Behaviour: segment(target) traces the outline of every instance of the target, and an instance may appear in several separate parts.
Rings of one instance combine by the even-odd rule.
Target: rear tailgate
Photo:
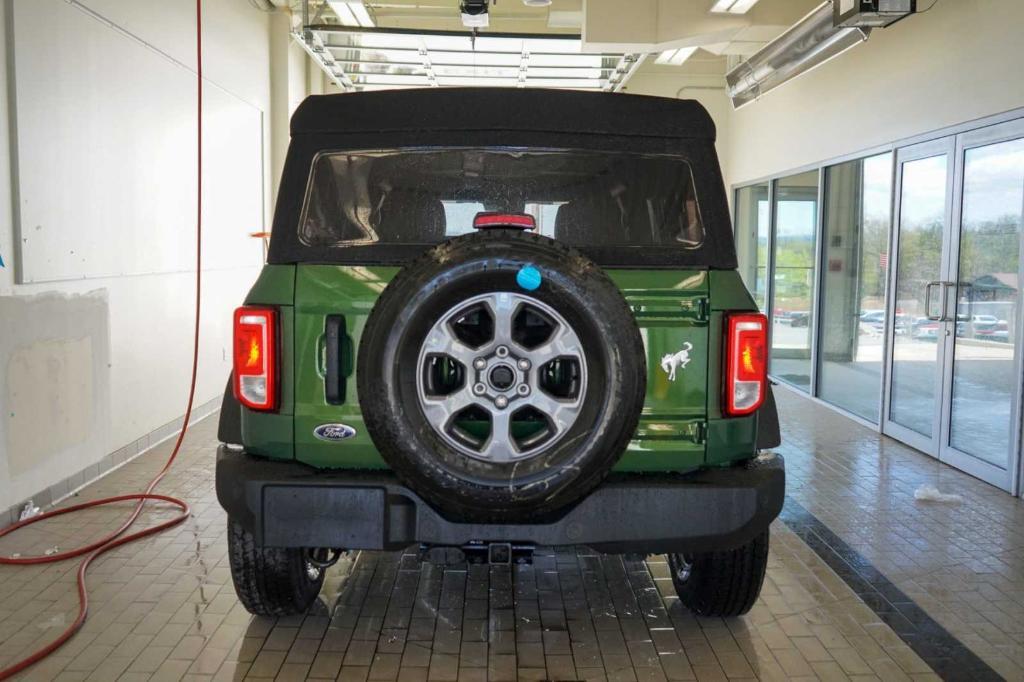
[[[296,459],[314,466],[328,468],[387,468],[366,432],[358,400],[355,371],[358,343],[368,316],[380,294],[400,268],[393,267],[298,265],[295,294],[295,407],[294,414]],[[314,430],[325,424],[343,424],[352,428],[355,433],[341,442],[321,439]],[[338,374],[335,378],[328,365],[336,358]],[[332,333],[330,358],[328,352],[328,332],[337,329],[337,337]]]
[[[616,471],[683,471],[696,468],[704,464],[706,432],[709,345],[709,291],[707,270],[609,270],[608,274],[623,292],[639,326],[647,354],[647,395],[636,436],[615,468]]]
[[[382,468],[386,466],[366,433],[356,391],[355,366],[356,350],[367,318],[379,294],[399,269],[392,267],[301,265],[297,268],[295,291],[295,455],[297,460],[323,468]],[[705,454],[709,344],[708,272],[700,270],[611,270],[607,272],[623,292],[638,322],[647,352],[648,393],[636,436],[615,469],[621,471],[686,471],[703,465]],[[313,432],[323,424],[343,424],[355,430],[343,443],[323,440]],[[336,362],[337,373],[331,371],[331,364]]]

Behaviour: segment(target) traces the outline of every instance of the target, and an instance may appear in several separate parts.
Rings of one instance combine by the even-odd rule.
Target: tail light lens
[[[474,218],[473,227],[478,230],[497,228],[509,228],[525,230],[535,230],[536,226],[536,218],[530,214],[522,213],[486,212],[478,212]]]
[[[276,356],[277,314],[275,309],[245,306],[237,309],[234,315],[234,394],[241,404],[254,410],[268,411],[277,409],[277,360]]]
[[[743,416],[755,412],[764,402],[766,392],[767,348],[767,317],[762,314],[743,313],[727,315],[726,321],[726,364],[725,413],[729,416]]]

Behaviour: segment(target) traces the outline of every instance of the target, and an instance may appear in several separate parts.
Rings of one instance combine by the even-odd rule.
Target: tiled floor
[[[414,554],[365,553],[345,559],[330,571],[321,599],[307,616],[279,620],[249,617],[235,599],[226,563],[225,518],[214,497],[212,470],[216,420],[206,420],[192,430],[179,463],[160,490],[191,501],[194,517],[169,532],[110,552],[90,572],[91,618],[72,642],[26,674],[25,679],[165,680],[190,679],[496,680],[829,679],[933,679],[937,676],[909,644],[945,630],[1006,679],[1024,678],[1024,511],[1019,501],[780,389],[790,498],[784,518],[774,524],[768,577],[759,603],[747,617],[731,620],[694,618],[674,598],[663,558],[635,559],[597,555],[589,550],[539,551],[533,566],[499,567],[467,565],[451,553],[420,562]],[[74,616],[74,561],[58,565],[23,568],[0,567],[0,668],[48,641]],[[80,544],[108,528],[125,510],[97,510],[0,540],[0,553],[38,553]],[[142,487],[164,460],[167,443],[85,489],[74,502]],[[888,607],[908,597],[935,622],[919,632],[900,627]],[[962,505],[915,503],[912,491],[924,481],[965,496]],[[862,572],[873,565],[881,574],[869,593],[843,562]],[[153,510],[144,517],[151,522],[172,512]]]

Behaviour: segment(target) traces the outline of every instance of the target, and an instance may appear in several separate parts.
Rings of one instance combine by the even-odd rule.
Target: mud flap
[[[771,384],[767,385],[768,391],[765,401],[762,406],[757,412],[757,430],[756,447],[758,451],[766,450],[777,447],[781,444],[781,438],[779,421],[776,404]]]
[[[220,412],[218,428],[218,439],[223,443],[242,445],[241,419],[241,406],[235,397],[232,387],[232,375],[229,374]]]

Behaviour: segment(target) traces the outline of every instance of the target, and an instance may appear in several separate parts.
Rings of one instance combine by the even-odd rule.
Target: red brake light
[[[254,410],[269,411],[277,408],[276,313],[275,309],[243,306],[234,312],[234,345],[233,384],[234,394],[241,404]]]
[[[475,229],[503,228],[502,227],[526,230],[532,230],[536,228],[536,219],[532,215],[524,213],[481,212],[476,214],[473,225]]]
[[[765,398],[767,377],[767,319],[764,314],[741,313],[728,315],[726,319],[726,355],[725,414],[729,416],[741,416],[753,413],[761,406]]]

